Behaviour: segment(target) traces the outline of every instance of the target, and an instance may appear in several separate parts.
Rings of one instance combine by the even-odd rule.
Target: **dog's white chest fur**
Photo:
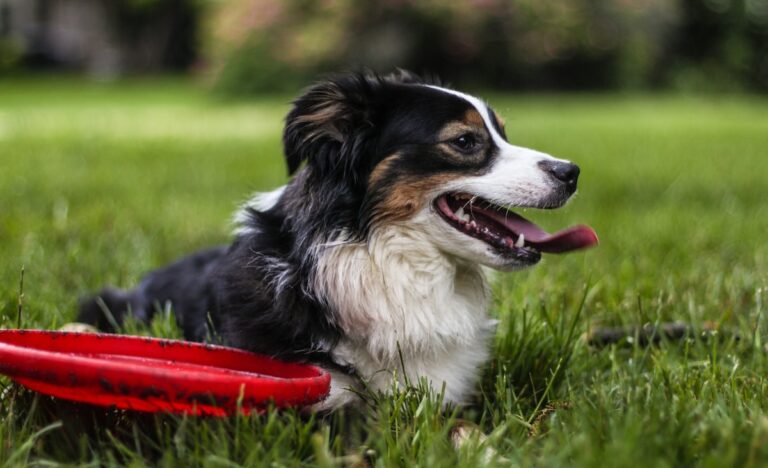
[[[367,244],[334,243],[319,250],[314,280],[316,291],[328,301],[336,322],[342,328],[343,337],[331,354],[338,363],[351,365],[373,390],[388,391],[395,377],[400,383],[404,383],[403,368],[411,383],[425,377],[438,393],[444,384],[446,402],[462,403],[473,389],[478,373],[489,355],[488,342],[496,323],[487,317],[489,290],[480,266],[462,262],[439,251],[429,239],[429,225],[420,223],[417,219],[402,225],[391,225],[374,231]],[[355,394],[345,389],[358,387],[350,377],[334,372],[331,394],[321,407],[329,410],[355,399]]]

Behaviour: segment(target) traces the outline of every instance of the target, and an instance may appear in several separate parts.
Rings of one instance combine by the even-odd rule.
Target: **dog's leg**
[[[499,455],[488,443],[488,438],[477,424],[462,420],[460,420],[455,423],[449,434],[450,441],[455,450],[459,450],[472,444],[482,447],[482,458],[484,464],[499,463],[509,462],[509,460]]]
[[[69,322],[60,327],[59,331],[67,332],[84,333],[97,333],[100,331],[95,327],[86,323],[76,322]]]

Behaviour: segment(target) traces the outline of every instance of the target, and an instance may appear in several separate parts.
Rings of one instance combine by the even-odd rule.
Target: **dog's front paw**
[[[85,333],[99,333],[99,330],[93,326],[88,324],[77,322],[72,322],[64,324],[58,331],[70,332]]]

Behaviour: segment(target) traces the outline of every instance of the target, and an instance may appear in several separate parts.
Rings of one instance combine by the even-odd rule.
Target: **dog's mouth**
[[[598,243],[597,235],[591,227],[584,225],[575,226],[553,233],[548,233],[532,222],[513,212],[480,197],[466,193],[449,193],[439,196],[435,201],[435,209],[452,227],[465,234],[487,243],[504,256],[514,257],[527,262],[536,262],[540,257],[540,253],[564,253],[591,247]]]

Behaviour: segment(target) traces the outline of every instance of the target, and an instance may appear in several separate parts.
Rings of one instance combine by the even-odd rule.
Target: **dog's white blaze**
[[[426,85],[429,87],[461,98],[472,104],[482,117],[486,126],[492,137],[492,138],[498,147],[503,149],[507,146],[512,146],[501,137],[496,130],[488,113],[487,107],[476,97],[454,90],[432,85]]]
[[[388,391],[394,378],[404,384],[403,366],[408,379],[415,384],[421,376],[426,378],[437,392],[446,383],[446,402],[462,403],[472,390],[479,370],[488,357],[488,342],[495,324],[487,315],[489,291],[479,265],[462,262],[438,249],[431,238],[433,221],[423,212],[407,223],[383,226],[372,232],[368,243],[336,243],[318,253],[314,280],[315,288],[329,303],[344,337],[332,353],[337,362],[352,365],[374,390]],[[353,399],[355,393],[344,391],[351,381],[337,374],[332,383],[331,397],[321,406],[328,409]]]

